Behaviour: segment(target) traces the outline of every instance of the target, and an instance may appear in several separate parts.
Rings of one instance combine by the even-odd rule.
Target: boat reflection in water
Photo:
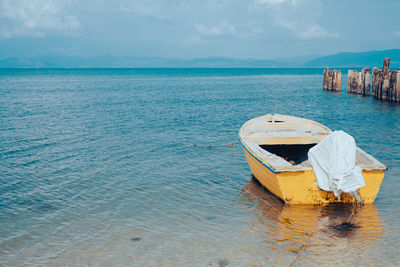
[[[354,209],[352,204],[333,203],[323,206],[301,205],[285,205],[282,201],[266,190],[253,178],[240,193],[250,205],[246,206],[247,211],[253,213],[254,220],[251,224],[251,230],[265,234],[265,245],[276,252],[274,262],[280,264],[316,264],[320,265],[347,264],[377,264],[374,259],[375,248],[378,248],[382,238],[384,228],[381,223],[375,204],[370,204],[359,207],[349,223],[347,223]]]

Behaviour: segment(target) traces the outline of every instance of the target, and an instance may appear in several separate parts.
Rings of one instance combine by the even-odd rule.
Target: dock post
[[[323,78],[323,89],[331,91],[341,91],[341,86],[342,80],[341,82],[342,77],[341,72],[340,70],[329,70],[329,68],[325,68],[327,69],[324,69]]]
[[[399,74],[398,76],[399,72],[398,70],[395,70],[391,72],[389,90],[389,100],[393,102],[398,102],[399,100],[398,96],[398,92],[400,88],[398,88],[399,80],[398,81]]]
[[[398,71],[397,70],[396,81],[396,92],[395,90],[396,98],[396,102],[399,103],[400,101],[400,67]]]
[[[390,62],[390,58],[385,58],[384,60],[382,72],[382,91],[381,98],[382,100],[386,100],[389,99],[389,95],[390,77],[390,71],[389,66]]]
[[[359,79],[360,83],[359,84],[359,88],[357,93],[360,94],[364,94],[364,85],[365,75],[364,70],[363,68],[359,74],[360,78]]]
[[[353,70],[349,70],[348,73],[348,83],[347,92],[350,93],[357,93],[357,92],[359,85],[359,74],[357,71]]]
[[[327,74],[327,90],[330,90],[328,91],[332,90],[332,85],[333,73],[332,71],[328,71]]]
[[[382,71],[384,72],[388,72],[389,70],[390,62],[390,58],[385,58],[383,63],[383,67]]]
[[[352,77],[351,79],[352,74],[352,70],[348,70],[347,79],[347,93],[351,93],[351,85]]]
[[[370,89],[371,85],[370,78],[370,69],[368,68],[363,68],[362,71],[362,89],[363,87],[362,93],[363,95],[368,96],[370,95]]]
[[[335,91],[339,92],[341,91],[342,75],[341,71],[339,70],[335,70],[333,71],[333,75],[332,90]]]
[[[400,67],[396,70],[390,71],[390,58],[385,58],[383,62],[383,66],[382,70],[376,67],[373,68],[371,73],[369,68],[364,68],[359,72],[352,70],[348,70],[347,79],[347,93],[352,93],[361,94],[367,96],[371,95],[378,99],[390,101],[400,103]],[[334,80],[334,88],[336,88],[335,83],[336,71],[333,72]]]
[[[329,69],[330,68],[326,68],[324,69],[323,78],[323,89],[326,90],[327,90],[327,89],[328,85],[327,87],[328,82],[327,80]]]
[[[376,99],[378,96],[378,89],[381,82],[380,75],[380,70],[376,67],[374,67],[372,71],[372,94]]]
[[[361,72],[359,72],[357,76],[357,86],[356,93],[358,94],[362,94],[363,90],[363,73]]]
[[[387,100],[389,99],[389,95],[390,77],[390,72],[389,72],[384,73],[383,71],[382,78],[382,85],[380,98],[383,100]]]

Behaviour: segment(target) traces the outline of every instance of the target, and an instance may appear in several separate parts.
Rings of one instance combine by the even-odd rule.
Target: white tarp
[[[365,184],[361,168],[355,164],[356,156],[356,144],[354,138],[348,134],[342,131],[334,131],[327,136],[324,140],[310,149],[308,153],[308,157],[310,161],[317,178],[319,188],[326,191],[333,191],[336,197],[340,198],[342,192],[351,194],[357,198],[358,189],[366,185]]]

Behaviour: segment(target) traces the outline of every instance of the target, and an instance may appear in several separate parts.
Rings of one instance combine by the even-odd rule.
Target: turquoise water
[[[400,185],[400,106],[360,96],[335,93],[322,90],[322,69],[74,69],[68,70],[46,69],[1,69],[0,74],[0,265],[57,265],[208,266],[297,266],[346,264],[351,265],[400,265],[398,250],[400,243]],[[301,206],[285,206],[253,180],[241,147],[204,148],[200,145],[220,144],[236,142],[239,128],[246,120],[268,113],[278,113],[299,116],[315,120],[335,130],[343,130],[354,136],[359,146],[389,167],[374,205],[367,205],[359,210],[351,227],[342,226],[352,211],[352,205],[332,205],[323,207]]]

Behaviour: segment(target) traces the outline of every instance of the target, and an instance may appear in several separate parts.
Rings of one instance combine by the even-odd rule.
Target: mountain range
[[[390,50],[360,52],[342,52],[326,56],[304,56],[298,57],[278,58],[269,60],[261,59],[242,59],[219,57],[215,57],[188,59],[153,57],[116,56],[112,55],[89,57],[83,57],[60,55],[48,55],[30,58],[6,58],[0,61],[0,68],[323,68],[327,67],[334,68],[345,68],[382,67],[383,59],[388,56],[391,60],[391,69],[395,69],[400,67],[400,49],[392,49]]]

